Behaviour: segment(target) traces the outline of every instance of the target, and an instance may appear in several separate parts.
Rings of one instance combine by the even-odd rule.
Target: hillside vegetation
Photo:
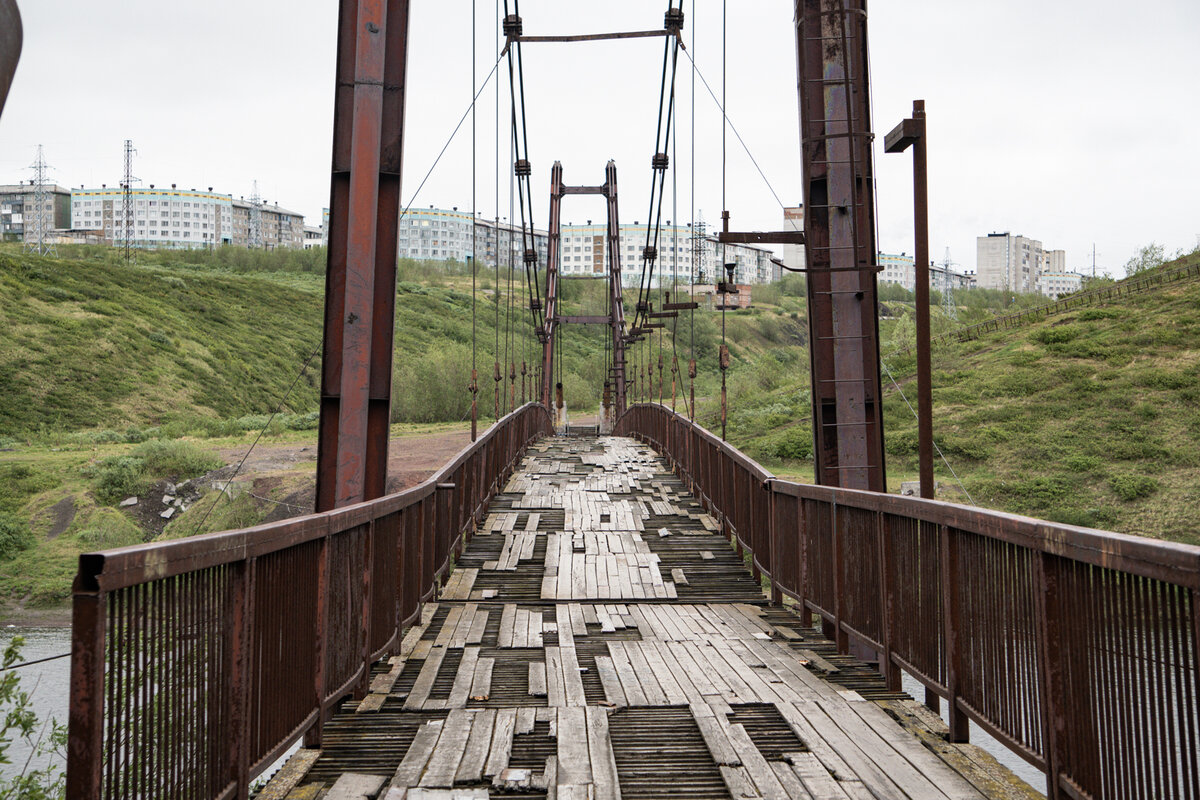
[[[109,250],[67,251],[61,259],[37,258],[0,246],[0,388],[0,596],[36,606],[65,599],[79,552],[254,523],[279,509],[246,496],[231,503],[208,491],[180,521],[148,531],[145,520],[118,506],[123,498],[199,477],[227,462],[215,453],[244,452],[263,428],[268,442],[309,446],[316,442],[324,281],[322,253],[151,253],[126,266]],[[1195,542],[1200,528],[1200,356],[1195,308],[1200,307],[1200,284],[1182,284],[971,341],[938,347],[934,355],[935,438],[966,487],[964,493],[942,462],[937,465],[940,496],[1056,520]],[[807,325],[803,280],[793,277],[755,292],[755,308],[724,315],[724,328],[734,361],[729,374],[728,439],[781,475],[811,480],[812,437],[809,419]],[[393,419],[396,424],[459,424],[469,416],[472,345],[472,281],[461,265],[402,262],[398,284]],[[687,362],[694,352],[701,368],[696,390],[702,424],[720,431],[718,354],[722,315],[703,311],[682,315],[672,326],[630,354],[631,368],[665,361],[663,398],[670,403],[671,363],[678,357],[677,409],[684,410]],[[510,337],[506,322],[510,303],[518,320],[525,301],[520,288],[491,273],[477,278],[474,337],[483,425],[491,419],[494,402],[492,370],[495,350],[533,366],[540,349],[524,327]],[[605,329],[570,325],[563,334],[562,380],[572,412],[595,410],[605,375]],[[912,414],[885,372],[885,425],[890,489],[916,477],[916,425]],[[914,337],[912,295],[886,286],[882,295],[884,353],[894,352]],[[957,323],[934,308],[934,333],[1012,310],[998,293],[960,292]],[[603,284],[567,281],[564,287],[565,314],[604,314]],[[915,403],[912,356],[897,356],[885,365]],[[294,479],[277,490],[296,491]]]
[[[963,484],[961,488],[943,461],[935,463],[940,497],[1003,510],[1063,522],[1200,544],[1200,318],[1200,282],[1175,283],[1099,307],[1086,308],[966,342],[941,345],[933,351],[934,439]],[[782,474],[811,479],[811,438],[805,362],[790,365],[785,358],[764,358],[733,378],[729,439]],[[898,490],[900,480],[916,480],[917,433],[915,418],[900,391],[916,406],[915,355],[885,358],[884,428],[890,490]],[[912,307],[892,303],[895,319],[883,321],[885,353],[905,343],[912,331]],[[950,324],[935,308],[935,333]],[[715,421],[710,407],[705,423]]]

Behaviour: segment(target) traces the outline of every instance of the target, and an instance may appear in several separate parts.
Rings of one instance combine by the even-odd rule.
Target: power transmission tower
[[[123,252],[124,260],[127,264],[132,260],[135,225],[134,216],[134,205],[132,185],[137,179],[132,175],[133,157],[136,151],[133,147],[132,140],[124,140],[124,178],[122,184],[122,215],[124,231],[123,238]]]
[[[53,209],[47,212],[47,194],[46,187],[49,168],[45,161],[43,147],[39,144],[35,163],[31,167],[35,176],[32,182],[33,188],[33,213],[32,217],[33,227],[31,232],[28,222],[30,218],[28,211],[29,203],[24,204],[26,222],[24,236],[24,248],[26,252],[33,252],[39,255],[57,255],[56,245],[46,242],[47,234],[53,225]]]
[[[943,305],[944,311],[947,317],[953,321],[957,321],[957,313],[953,290],[953,281],[951,275],[952,266],[958,266],[951,259],[950,249],[946,247],[945,259],[942,265],[944,270]]]
[[[264,247],[262,224],[262,210],[263,206],[257,182],[255,180],[250,203],[248,248],[253,249],[260,249]]]

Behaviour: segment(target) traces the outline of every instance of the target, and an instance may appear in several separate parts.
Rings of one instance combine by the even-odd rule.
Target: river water
[[[62,658],[19,669],[23,690],[30,692],[32,704],[39,720],[44,722],[52,717],[65,726],[67,722],[69,696],[70,658]],[[0,627],[0,650],[6,648],[16,634],[25,638],[21,652],[21,662],[61,655],[70,651],[70,628],[28,628]],[[30,768],[44,767],[52,761],[52,757],[31,757],[30,748],[22,741],[13,741],[8,753],[10,764],[0,764],[0,774],[9,775],[21,774],[28,761]]]
[[[34,707],[41,721],[52,717],[65,724],[67,719],[69,694],[69,658],[64,658],[20,669],[24,690],[30,691]],[[10,627],[0,629],[0,649],[7,646],[15,634],[25,637],[21,660],[27,661],[50,657],[70,652],[70,628],[23,628]],[[970,740],[989,752],[1019,777],[1039,791],[1044,791],[1045,783],[1044,775],[989,736],[975,724],[971,723]],[[0,774],[12,774],[20,772],[30,755],[29,750],[22,742],[13,742],[9,755],[12,763],[0,766]],[[924,697],[924,688],[904,672],[902,689],[918,700]],[[30,762],[37,767],[49,763],[49,758],[35,758]],[[943,701],[943,718],[946,705]]]

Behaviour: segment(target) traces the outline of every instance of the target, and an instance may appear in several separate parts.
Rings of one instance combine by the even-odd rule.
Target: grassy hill
[[[942,461],[935,464],[940,497],[981,505],[1063,522],[1200,544],[1200,318],[1200,282],[1176,283],[1103,306],[1082,309],[967,342],[942,345],[933,351],[934,438],[965,487],[964,491]],[[729,439],[782,474],[811,479],[811,440],[805,364],[788,365],[766,357],[735,378]],[[884,422],[890,490],[904,480],[916,480],[917,431],[915,417],[885,370]],[[897,318],[883,322],[886,354],[911,336],[911,307],[892,304]],[[915,406],[915,355],[885,358],[886,367]],[[935,333],[950,324],[935,308]]]
[[[117,507],[122,497],[207,472],[223,463],[215,451],[244,451],[294,383],[294,389],[267,432],[268,441],[315,444],[320,356],[300,371],[320,343],[324,281],[320,253],[151,253],[129,267],[107,250],[68,252],[63,259],[34,258],[0,246],[0,390],[0,596],[41,605],[65,599],[79,552],[141,541],[150,534],[135,516]],[[1199,283],[1176,285],[934,351],[935,438],[965,485],[964,493],[942,463],[936,465],[941,496],[1051,519],[1193,542],[1200,541],[1200,376]],[[735,361],[729,373],[729,440],[782,475],[812,479],[804,282],[792,278],[755,293],[755,308],[725,315],[726,335]],[[393,417],[395,423],[454,423],[467,419],[472,348],[471,279],[460,266],[402,263],[398,286]],[[720,313],[701,312],[678,319],[674,346],[669,329],[631,357],[631,364],[655,364],[661,347],[669,397],[671,357],[677,355],[683,376],[693,351],[701,366],[696,388],[702,423],[718,431]],[[498,307],[500,323],[499,351],[533,364],[539,348],[525,330],[509,339],[505,324],[510,298],[519,319],[524,298],[492,273],[478,280],[475,337],[484,425],[491,416]],[[571,326],[563,334],[563,381],[572,411],[595,409],[604,377],[604,329]],[[916,478],[916,421],[885,372],[885,424],[890,488]],[[884,299],[884,353],[893,352],[913,337],[911,298],[894,291]],[[190,514],[186,533],[256,522],[271,509],[244,500],[220,505],[202,528]],[[998,313],[1000,298],[973,292],[961,295],[959,324],[934,309],[935,333]],[[603,314],[603,284],[566,281],[564,313]],[[905,355],[886,360],[898,385],[915,397],[913,357]],[[196,504],[203,514],[216,502],[211,494]]]

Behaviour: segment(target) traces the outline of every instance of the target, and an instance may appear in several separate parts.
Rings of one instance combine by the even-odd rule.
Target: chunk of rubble
[[[164,519],[171,519],[175,514],[177,510],[176,508],[172,506],[161,512],[160,517]]]
[[[125,508],[130,507],[137,505],[139,501],[137,497],[129,497],[124,500],[119,504],[121,508]]]

